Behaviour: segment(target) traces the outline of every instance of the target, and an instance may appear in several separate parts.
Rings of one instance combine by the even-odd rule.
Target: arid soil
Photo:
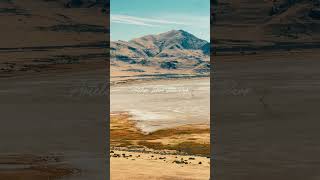
[[[0,159],[1,173],[12,172],[5,169],[12,167],[5,161],[1,160],[9,158],[11,154],[20,157],[26,154],[35,157],[53,157],[58,156],[64,166],[60,167],[55,161],[45,162],[45,166],[56,168],[76,169],[80,172],[73,174],[67,173],[63,173],[59,179],[100,179],[106,176],[106,169],[105,154],[102,153],[105,148],[106,134],[105,129],[106,128],[105,115],[106,110],[105,94],[92,93],[92,89],[103,88],[105,83],[105,77],[101,75],[105,72],[105,69],[83,72],[72,72],[34,76],[21,77],[1,78],[0,102],[2,121],[0,134],[1,148]],[[39,169],[35,171],[28,171],[33,178],[32,172],[43,174],[45,175],[47,170],[43,171]],[[17,165],[26,163],[22,158]],[[19,169],[15,169],[14,173],[18,173]],[[48,174],[48,177],[57,176]]]
[[[208,180],[210,176],[210,136],[209,111],[210,81],[208,77],[199,78],[202,76],[185,69],[169,70],[137,65],[130,67],[130,65],[124,63],[120,66],[111,66],[111,89],[110,93],[111,105],[110,140],[110,145],[111,149],[110,156],[110,168],[112,180],[132,179],[132,180],[161,179],[176,180],[180,179],[189,180]],[[144,70],[141,72],[126,71],[135,67]]]
[[[235,179],[240,180],[256,179],[263,180],[279,180],[288,179],[292,180],[309,179],[319,179],[319,148],[320,148],[318,127],[319,123],[319,92],[320,88],[319,84],[320,76],[319,71],[320,59],[319,49],[298,50],[260,53],[253,55],[215,56],[215,63],[216,71],[214,76],[213,109],[213,130],[215,134],[214,150],[216,159],[214,163],[214,172],[216,179],[229,180]]]
[[[98,93],[94,90],[105,88],[107,80],[107,56],[105,52],[107,32],[107,18],[100,7],[81,8],[65,8],[63,1],[27,0],[0,1],[0,24],[2,29],[0,35],[0,112],[1,116],[0,137],[0,180],[16,180],[20,179],[27,180],[69,179],[85,180],[106,179],[106,157],[105,153],[106,131],[105,115],[107,106],[106,92]]]
[[[127,111],[134,116],[131,118],[136,121],[137,126],[144,132],[151,132],[159,129],[168,128],[189,124],[202,124],[209,125],[209,114],[210,104],[209,100],[210,92],[210,82],[209,78],[192,78],[188,79],[182,78],[179,79],[175,78],[162,78],[164,79],[152,80],[146,79],[124,84],[114,85],[111,86],[110,94],[111,102],[111,112],[118,111]]]
[[[22,179],[27,180],[40,180],[55,179],[68,176],[72,176],[78,174],[80,170],[70,168],[70,165],[66,164],[60,156],[56,155],[43,156],[23,155],[16,155],[10,154],[12,155],[0,155],[0,179],[7,180],[18,180]]]
[[[209,169],[210,165],[210,159],[204,157],[192,156],[170,155],[166,155],[149,153],[145,153],[122,151],[112,151],[111,156],[111,179],[114,180],[130,179],[135,180],[148,179],[153,180],[157,179],[166,180],[205,180],[209,179],[210,173]]]
[[[210,173],[210,130],[208,125],[188,125],[167,129],[163,129],[146,134],[136,127],[135,121],[130,120],[130,114],[126,112],[115,112],[111,114],[110,141],[111,148],[110,157],[111,179],[152,179],[188,179],[192,180],[201,179],[209,179]]]
[[[105,50],[107,42],[105,42],[108,33],[107,24],[108,20],[100,8],[66,8],[61,1],[27,0],[23,1],[19,0],[13,0],[11,1],[0,1],[0,23],[2,27],[2,32],[0,36],[2,40],[0,44],[0,77],[17,76],[25,76],[29,74],[36,73],[34,74],[62,71],[70,71],[70,69],[75,69],[79,70],[88,68],[85,66],[93,66],[107,60]]]
[[[207,74],[197,74],[186,69],[167,70],[149,66],[130,65],[126,63],[116,62],[121,65],[116,66],[111,64],[111,78],[110,101],[111,106],[110,137],[110,168],[112,180],[130,179],[135,180],[158,179],[179,180],[177,179],[192,180],[208,180],[210,176],[210,123],[209,114],[210,104],[209,100],[210,92],[210,81]],[[130,71],[134,68],[139,69],[144,71]]]
[[[130,120],[130,114],[123,112],[119,112],[111,115],[110,138],[111,148],[123,147],[136,149],[145,148],[151,148],[155,150],[172,150],[172,153],[191,154],[195,155],[210,156],[210,144],[209,146],[210,138],[209,134],[210,130],[208,125],[187,125],[171,128],[162,129],[148,133],[147,134],[137,128],[136,123],[132,120]]]
[[[286,179],[295,180],[306,179],[311,180],[320,178],[319,167],[319,125],[319,64],[320,53],[319,46],[319,17],[312,16],[311,12],[319,12],[319,4],[309,0],[290,1],[286,0],[269,1],[239,0],[230,1],[226,0],[217,0],[211,11],[215,15],[211,37],[216,50],[215,54],[212,58],[214,65],[213,92],[212,103],[213,101],[212,121],[214,136],[213,148],[215,158],[214,167],[215,179],[224,180],[282,180]],[[273,4],[279,12],[271,12]]]

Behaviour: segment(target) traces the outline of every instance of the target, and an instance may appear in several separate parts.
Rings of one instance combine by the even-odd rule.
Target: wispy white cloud
[[[161,19],[145,18],[132,16],[115,14],[111,14],[111,22],[116,23],[128,24],[144,26],[153,27],[158,27],[162,25],[191,25],[188,23],[184,22],[172,21]]]
[[[115,23],[126,24],[135,25],[146,26],[151,27],[155,27],[156,25],[146,23],[138,21],[129,20],[117,19],[112,19],[111,23],[112,22]]]

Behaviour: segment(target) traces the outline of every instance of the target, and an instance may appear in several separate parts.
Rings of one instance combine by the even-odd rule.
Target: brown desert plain
[[[0,122],[0,180],[37,180],[60,179],[94,180],[106,179],[107,164],[105,151],[106,133],[106,120],[107,98],[106,94],[89,94],[82,90],[105,86],[107,79],[107,61],[105,40],[108,34],[106,13],[101,3],[85,3],[80,6],[73,4],[68,5],[68,1],[22,0],[2,0],[0,4],[0,24],[1,28],[0,39]]]

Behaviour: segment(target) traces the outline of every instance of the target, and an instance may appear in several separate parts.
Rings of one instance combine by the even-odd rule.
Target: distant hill
[[[301,48],[301,43],[309,43],[312,47],[319,44],[320,38],[320,0],[269,0],[265,1],[247,0],[236,0],[232,1],[226,0],[216,0],[212,10],[213,30],[212,32],[213,42],[217,48],[217,52],[236,51],[263,51],[267,49],[277,50],[282,49],[288,49]]]
[[[266,32],[281,38],[281,39],[302,40],[309,41],[320,40],[320,30],[319,32],[320,26],[320,1],[304,0],[287,0],[277,4],[271,9],[270,14],[271,18],[267,21],[264,27]]]
[[[113,61],[122,61],[126,62],[130,64],[141,64],[147,66],[158,66],[162,68],[169,69],[179,69],[184,68],[188,69],[192,68],[198,71],[208,71],[210,66],[209,60],[210,48],[210,43],[204,40],[200,39],[189,33],[183,30],[174,30],[167,32],[156,35],[149,35],[138,38],[133,39],[128,42],[124,41],[119,41],[111,42],[111,56]]]

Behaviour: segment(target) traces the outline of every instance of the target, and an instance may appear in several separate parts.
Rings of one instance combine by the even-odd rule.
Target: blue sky
[[[128,41],[128,40],[150,34],[156,34],[168,31],[174,29],[178,30],[182,29],[204,40],[210,41],[210,0],[111,0],[111,41],[122,40]]]

